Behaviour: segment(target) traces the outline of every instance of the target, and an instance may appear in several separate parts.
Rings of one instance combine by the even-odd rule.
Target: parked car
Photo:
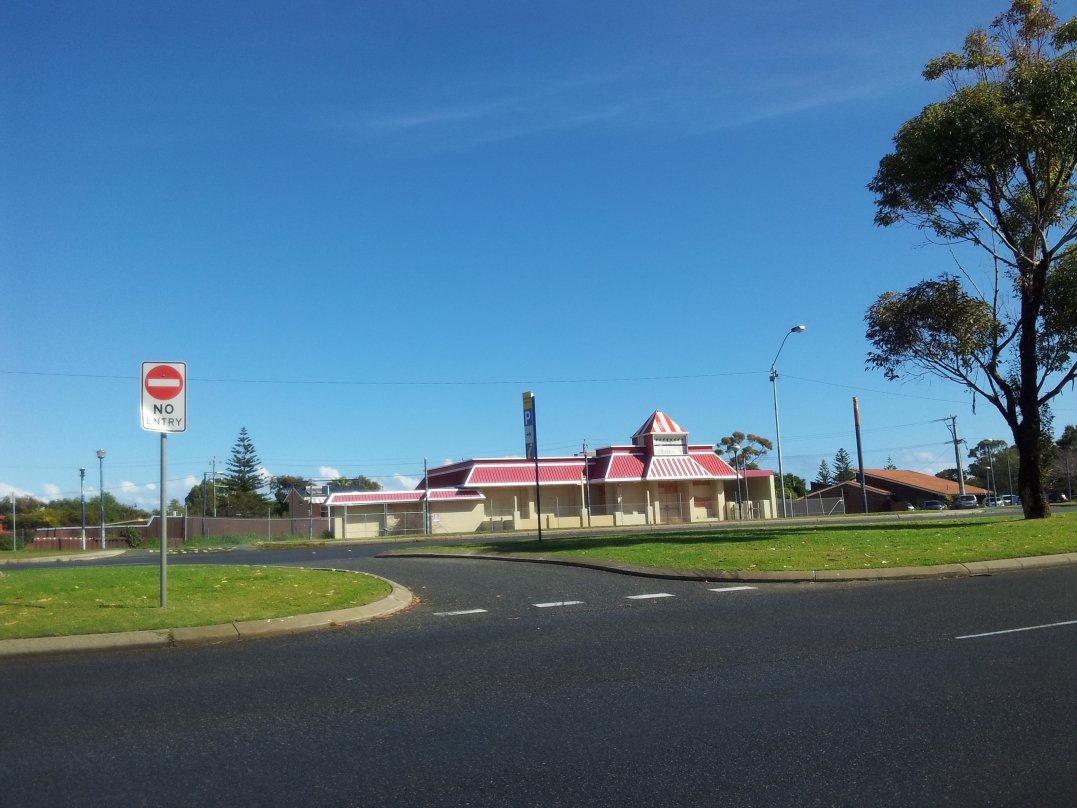
[[[951,509],[971,509],[979,507],[978,501],[976,496],[971,494],[955,495]]]
[[[1000,507],[1006,505],[1005,498],[1003,497],[987,496],[983,502],[984,507]]]
[[[1049,503],[1064,503],[1068,501],[1066,494],[1061,492],[1052,491],[1047,493],[1047,499]]]
[[[1016,495],[1005,495],[1001,497],[1002,505],[1013,506],[1020,505],[1021,501],[1020,496]]]
[[[925,510],[936,510],[941,511],[946,509],[946,506],[944,502],[940,500],[925,500],[921,507]]]

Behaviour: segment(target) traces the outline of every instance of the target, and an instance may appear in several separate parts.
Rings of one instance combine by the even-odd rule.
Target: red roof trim
[[[352,492],[344,492],[331,494],[327,502],[328,506],[368,505],[402,503],[421,503],[427,492],[420,490],[406,491]],[[484,500],[485,496],[477,490],[451,488],[453,489],[430,489],[429,496],[430,501],[451,501]]]

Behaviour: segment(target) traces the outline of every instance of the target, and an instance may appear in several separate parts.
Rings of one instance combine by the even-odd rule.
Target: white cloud
[[[45,501],[61,498],[62,494],[62,491],[58,485],[47,483],[43,485],[44,497]]]
[[[34,496],[31,492],[21,488],[17,488],[8,483],[0,482],[0,498],[10,500],[12,493],[14,493],[16,497],[21,497]]]
[[[343,476],[338,469],[328,466],[319,466],[319,477],[323,479],[336,479]]]
[[[421,482],[421,478],[412,477],[396,473],[386,485],[386,490],[414,490]]]
[[[769,76],[747,62],[717,63],[679,58],[559,76],[500,76],[498,80],[458,78],[427,87],[423,96],[405,97],[391,107],[339,111],[329,125],[348,136],[426,152],[467,150],[482,144],[523,138],[542,134],[597,128],[636,129],[698,135],[750,125],[763,120],[794,116],[822,108],[836,107],[886,94],[894,89],[872,73],[850,83],[847,65],[839,64]],[[726,81],[714,82],[715,75],[726,75]]]
[[[154,510],[160,507],[159,483],[149,483],[141,484],[130,481],[122,481],[119,486],[109,491],[118,501],[147,510]]]

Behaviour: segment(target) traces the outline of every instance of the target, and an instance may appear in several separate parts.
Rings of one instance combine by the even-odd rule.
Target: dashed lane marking
[[[488,610],[480,608],[475,609],[440,612],[436,612],[434,616],[457,616],[484,613]]]
[[[719,593],[740,591],[753,590],[757,587],[746,585],[741,585],[739,586],[732,586],[708,589],[709,591]]]
[[[531,604],[537,608],[547,608],[568,606],[577,605],[583,605],[584,601],[574,600],[569,601],[564,601],[540,603]]]
[[[653,593],[651,594],[645,594],[629,596],[626,596],[626,599],[640,600],[649,599],[653,599],[674,597],[674,595],[667,593]]]
[[[958,640],[971,639],[1014,633],[1060,627],[1073,625],[1077,625],[1077,620],[1016,628],[958,636],[954,638]]]

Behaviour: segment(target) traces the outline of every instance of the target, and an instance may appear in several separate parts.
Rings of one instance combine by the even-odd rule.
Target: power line
[[[265,385],[365,386],[491,386],[506,385],[523,386],[539,384],[580,384],[645,381],[660,381],[715,378],[758,375],[764,375],[765,371],[743,371],[739,372],[650,376],[577,378],[573,379],[483,380],[457,380],[445,381],[423,380],[391,380],[258,379],[200,377],[190,377],[189,382]],[[0,374],[68,378],[81,378],[128,381],[137,380],[139,376],[35,371],[21,371],[0,369]]]

